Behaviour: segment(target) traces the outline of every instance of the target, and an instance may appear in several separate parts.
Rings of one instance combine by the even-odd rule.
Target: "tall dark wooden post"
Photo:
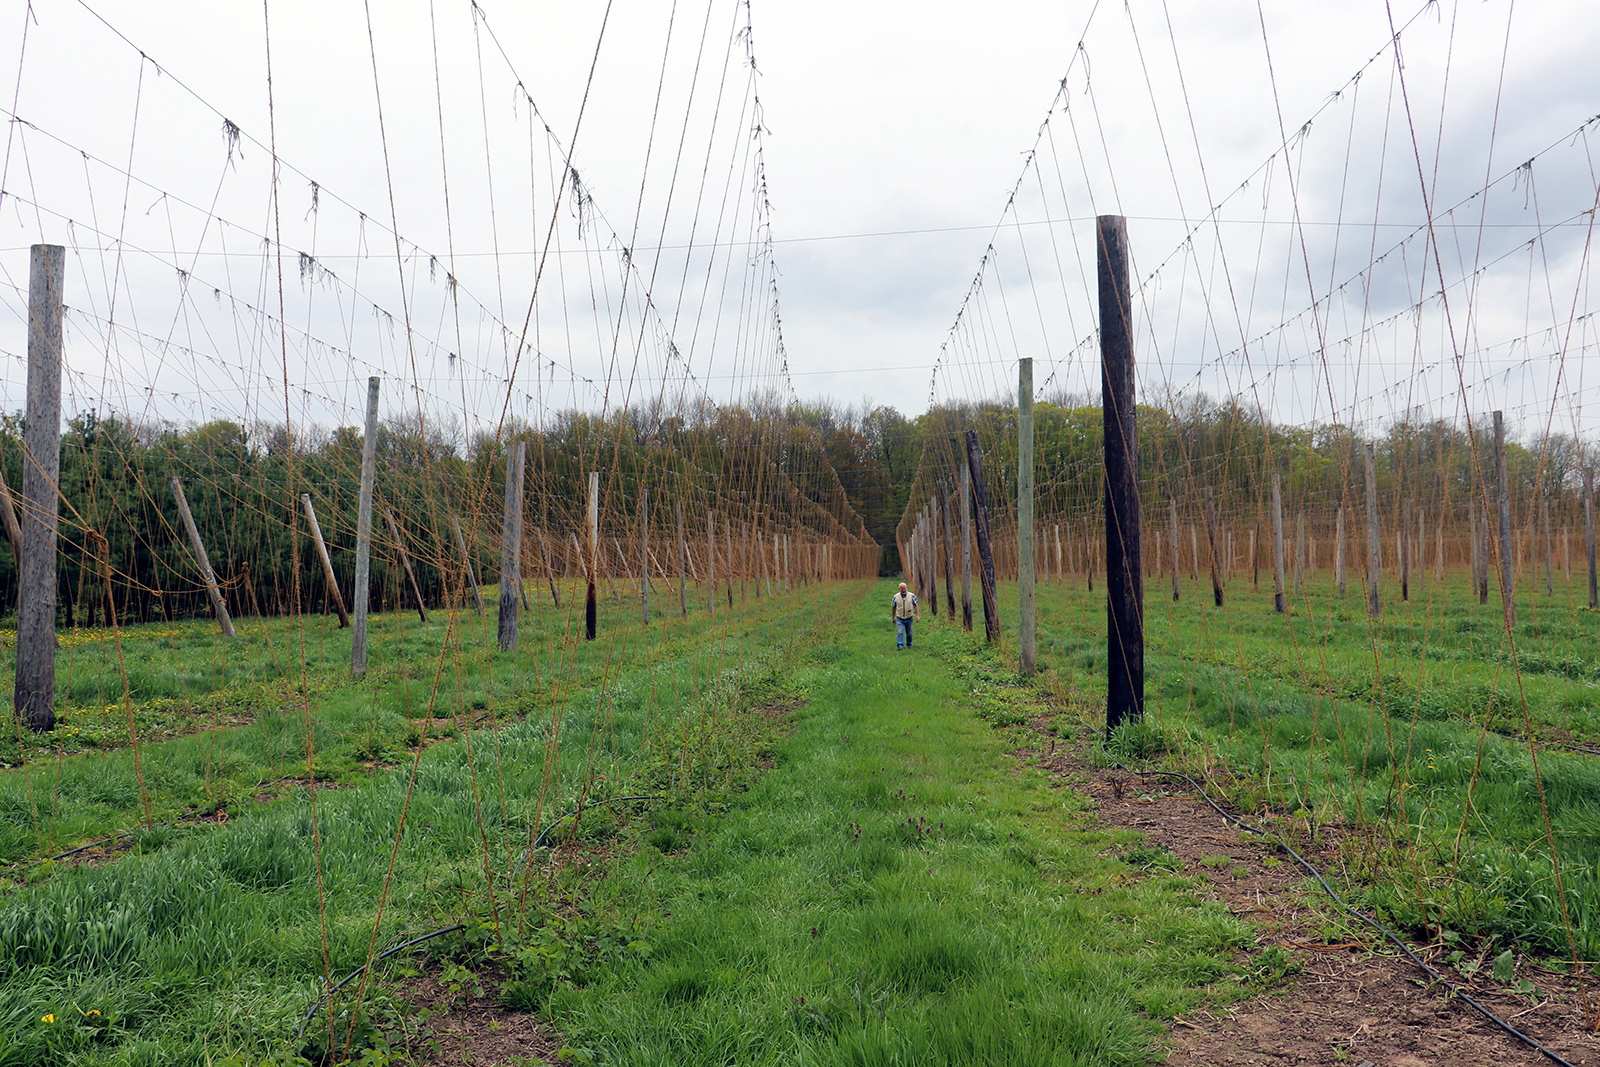
[[[62,298],[66,257],[64,247],[42,244],[31,247],[29,289],[27,412],[22,487],[21,555],[19,562],[19,599],[14,690],[14,714],[31,729],[42,732],[54,729],[57,578],[58,501],[62,342]]]
[[[1033,371],[1031,358],[1020,358],[1019,363],[1018,408],[1018,467],[1017,512],[1019,611],[1019,665],[1023,676],[1033,675],[1036,659],[1034,476]]]
[[[1130,718],[1141,718],[1144,712],[1144,647],[1142,609],[1141,510],[1138,479],[1138,449],[1135,379],[1126,223],[1122,216],[1108,215],[1097,217],[1097,262],[1102,369],[1102,399],[1104,432],[1108,670],[1107,729],[1112,730]]]
[[[938,491],[939,511],[942,517],[944,548],[944,569],[946,604],[949,619],[953,622],[956,616],[955,599],[953,584],[954,560],[953,524],[950,508],[950,500],[947,488],[941,485]]]
[[[973,627],[973,617],[971,591],[971,549],[972,545],[971,496],[971,475],[969,463],[963,462],[959,464],[959,493],[962,510],[962,554],[961,593],[963,628],[970,633]]]
[[[980,563],[980,580],[987,642],[993,642],[999,639],[1000,627],[996,589],[995,571],[990,534],[989,511],[983,474],[982,457],[976,430],[967,430],[966,435],[967,457],[976,521],[976,537]]]
[[[1204,490],[1205,515],[1210,553],[1210,576],[1213,589],[1214,603],[1216,607],[1224,607],[1224,591],[1222,581],[1218,540],[1218,523],[1214,492],[1211,486],[1207,486]]]

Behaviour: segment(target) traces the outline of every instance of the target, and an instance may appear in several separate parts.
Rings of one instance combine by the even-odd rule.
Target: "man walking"
[[[892,611],[896,628],[897,651],[911,646],[913,642],[913,624],[919,616],[919,605],[917,596],[908,590],[906,583],[901,582],[892,602]]]

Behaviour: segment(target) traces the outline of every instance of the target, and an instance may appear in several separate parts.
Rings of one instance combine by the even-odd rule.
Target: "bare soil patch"
[[[404,983],[399,995],[423,1012],[421,1025],[406,1034],[407,1061],[423,1067],[470,1064],[474,1067],[520,1067],[533,1063],[558,1064],[557,1052],[565,1045],[557,1031],[528,1014],[505,1009],[497,995],[503,975],[486,973],[465,981],[453,974],[445,981],[445,972],[436,967]]]
[[[1298,959],[1302,970],[1273,992],[1173,1022],[1168,1062],[1178,1065],[1345,1065],[1349,1067],[1479,1067],[1483,1065],[1549,1065],[1552,1060],[1500,1030],[1379,939],[1342,934],[1331,940],[1325,916],[1333,907],[1324,893],[1307,888],[1308,876],[1290,857],[1225,822],[1186,783],[1138,777],[1093,766],[1086,756],[1095,735],[1089,732],[1073,740],[1019,751],[1019,757],[1048,771],[1055,787],[1072,788],[1093,798],[1104,822],[1144,832],[1151,847],[1167,849],[1181,861],[1187,875],[1206,879],[1198,891],[1256,927],[1261,946],[1278,946]],[[1516,972],[1538,987],[1538,998],[1512,992],[1490,978],[1487,965],[1476,975],[1461,974],[1443,961],[1449,950],[1441,945],[1412,944],[1411,949],[1494,1013],[1580,1067],[1600,1066],[1600,1038],[1585,1028],[1581,994],[1572,977],[1523,962]],[[1306,857],[1326,873],[1338,867],[1337,828],[1324,828],[1323,846]],[[1600,991],[1590,982],[1590,1005]]]

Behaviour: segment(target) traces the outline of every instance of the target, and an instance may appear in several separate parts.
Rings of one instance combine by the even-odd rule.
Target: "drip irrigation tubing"
[[[1517,1029],[1451,981],[1419,956],[1399,937],[1366,913],[1346,902],[1314,865],[1277,833],[1256,826],[1224,810],[1196,779],[1180,772],[1168,771],[1137,771],[1117,762],[1116,768],[1139,777],[1176,778],[1188,783],[1222,818],[1245,831],[1273,841],[1293,857],[1298,864],[1314,877],[1328,896],[1348,914],[1374,929],[1382,938],[1395,946],[1433,981],[1443,985],[1450,994],[1466,1003],[1496,1027],[1534,1049],[1561,1067],[1576,1067],[1572,1063],[1534,1038]]]
[[[407,940],[383,951],[367,963],[353,971],[318,997],[302,1018],[295,1034],[296,1038],[303,1036],[311,1020],[326,1002],[339,990],[365,972],[373,965],[409,948],[440,936],[465,929],[465,923],[456,923]]]

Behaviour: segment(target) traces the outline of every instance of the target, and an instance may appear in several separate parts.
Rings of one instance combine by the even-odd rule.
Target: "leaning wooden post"
[[[476,576],[471,555],[468,550],[458,518],[452,514],[451,521],[454,535],[458,548],[464,559],[467,577],[472,591],[477,615],[482,616],[485,610],[480,588]]]
[[[1019,665],[1021,674],[1026,677],[1034,673],[1036,654],[1034,516],[1034,453],[1033,372],[1032,358],[1019,358],[1018,411],[1018,465],[1017,512],[1019,607]]]
[[[501,650],[514,652],[518,648],[521,581],[520,566],[524,497],[526,442],[519,439],[507,456],[504,493],[500,577],[497,623],[498,643]]]
[[[350,619],[340,590],[335,572],[323,537],[310,494],[302,494],[301,500],[323,569],[332,600],[338,612],[341,628],[350,627]]]
[[[1367,569],[1368,585],[1368,617],[1377,618],[1381,611],[1379,580],[1382,565],[1375,469],[1375,445],[1369,443],[1365,450],[1365,477],[1368,533]]]
[[[585,640],[595,640],[597,636],[597,588],[599,553],[598,517],[599,513],[599,471],[591,471],[589,475],[587,519],[587,580],[585,604]]]
[[[414,599],[415,606],[421,622],[426,623],[428,620],[419,584],[409,559],[409,555],[406,549],[402,532],[391,509],[386,508],[384,513],[386,521],[397,548],[398,556]]]
[[[1143,633],[1141,504],[1139,495],[1137,416],[1126,222],[1122,216],[1104,215],[1097,218],[1097,270],[1101,348],[1105,489],[1108,695],[1106,721],[1108,733],[1127,720],[1142,718],[1144,711],[1144,637]]]
[[[23,467],[23,515],[19,569],[19,595],[13,713],[32,730],[42,732],[54,729],[57,578],[58,490],[60,459],[62,323],[65,247],[41,244],[30,248],[27,403]]]
[[[1499,517],[1501,577],[1503,607],[1507,626],[1515,628],[1516,620],[1513,583],[1511,518],[1505,449],[1505,439],[1503,413],[1497,410],[1493,414],[1495,445],[1495,455]]]
[[[1178,516],[1175,499],[1169,495],[1169,532],[1172,550],[1171,555],[1172,595],[1173,602],[1179,602],[1181,594],[1181,564],[1179,546],[1179,529]]]
[[[1205,515],[1210,553],[1210,576],[1213,589],[1214,605],[1221,608],[1224,604],[1224,591],[1220,573],[1216,507],[1213,488],[1207,485],[1204,490]]]
[[[967,462],[959,465],[959,489],[961,501],[962,555],[961,594],[963,629],[969,632],[973,630],[973,619],[971,585],[972,514],[971,505],[971,474]]]
[[[679,557],[680,597],[680,617],[687,618],[687,605],[688,559],[684,523],[682,501],[675,501],[675,512]]]
[[[639,508],[640,515],[642,574],[642,624],[648,627],[650,614],[649,598],[650,594],[649,572],[650,566],[649,541],[649,529],[648,486],[641,486]]]
[[[980,581],[987,641],[993,642],[999,639],[1000,629],[987,499],[982,468],[982,456],[976,430],[966,430],[967,458],[976,515],[976,536],[980,567]]]
[[[1588,605],[1592,610],[1600,607],[1600,576],[1597,572],[1596,541],[1593,507],[1592,471],[1586,467],[1583,472],[1584,480],[1584,504],[1586,551],[1588,582]]]
[[[236,633],[198,530],[188,504],[180,481],[175,475],[169,480],[179,511],[207,589],[208,595],[223,633],[227,636],[234,637]]]
[[[378,420],[379,377],[371,376],[369,382],[359,497],[356,557],[353,596],[353,625],[351,671],[353,677],[364,677],[367,664],[367,645],[370,592],[370,564],[372,529],[372,502],[375,478],[375,454]]]
[[[1285,592],[1285,567],[1283,533],[1283,521],[1280,476],[1276,471],[1272,476],[1272,501],[1274,581],[1274,606],[1277,613],[1285,613],[1287,606]]]
[[[15,510],[9,485],[4,475],[4,461],[0,458],[0,521],[3,521],[7,538],[11,546],[20,573],[20,568],[22,537]]]

